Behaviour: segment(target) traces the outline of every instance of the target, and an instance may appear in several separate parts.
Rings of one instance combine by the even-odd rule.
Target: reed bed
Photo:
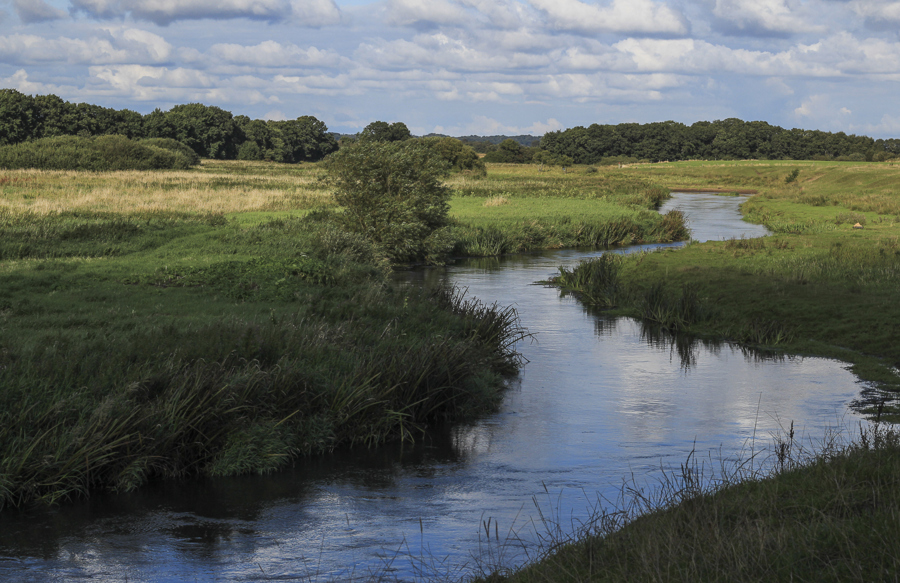
[[[156,323],[153,317],[141,318],[140,326],[95,328],[87,324],[31,336],[4,332],[0,381],[0,508],[37,502],[56,503],[100,489],[131,490],[151,479],[205,474],[214,476],[273,471],[298,457],[356,444],[374,446],[388,439],[414,440],[431,424],[458,419],[491,409],[497,403],[499,375],[514,371],[519,364],[515,344],[525,336],[513,309],[484,305],[455,289],[410,293],[388,319],[331,320],[272,313],[267,319],[230,318],[216,322],[191,323],[172,318]],[[353,295],[354,310],[369,314],[390,304],[390,291],[362,288]],[[437,319],[423,330],[427,318]]]

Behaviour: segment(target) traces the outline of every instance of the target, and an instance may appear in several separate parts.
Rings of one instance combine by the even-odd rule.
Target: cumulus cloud
[[[391,25],[398,26],[409,26],[419,24],[434,24],[443,25],[464,23],[467,18],[466,11],[457,3],[444,0],[388,0],[386,21]]]
[[[855,0],[852,4],[853,9],[859,16],[863,17],[869,26],[876,29],[891,29],[896,30],[897,25],[900,24],[900,2],[895,1],[875,0]]]
[[[163,63],[170,57],[173,47],[161,37],[152,33],[137,29],[123,28],[98,31],[98,35],[83,39],[77,39],[64,37],[48,38],[35,35],[20,35],[0,36],[0,61],[7,63],[26,64],[55,63],[61,62],[91,65],[119,63]]]
[[[450,70],[482,71],[493,70],[527,69],[550,65],[551,61],[548,55],[513,52],[506,53],[478,48],[461,39],[453,38],[443,33],[427,35],[417,35],[412,41],[402,40],[362,44],[357,51],[357,58],[368,65],[381,68],[398,68],[405,69],[428,68],[443,68]]]
[[[60,19],[67,17],[67,13],[51,6],[43,0],[12,0],[13,7],[16,13],[23,22],[27,24],[42,22]]]
[[[771,52],[736,49],[699,40],[687,39],[660,40],[655,39],[626,39],[613,46],[631,59],[634,67],[639,71],[675,72],[701,74],[728,72],[753,75],[776,76],[798,75],[818,77],[840,75],[840,69],[827,59],[820,59],[804,57],[809,51],[802,45],[790,50],[775,53]]]
[[[591,34],[601,32],[683,35],[688,32],[687,23],[683,15],[666,5],[656,3],[651,0],[613,0],[611,5],[603,6],[578,0],[529,0],[530,4],[545,14],[551,26],[557,29]]]
[[[320,27],[339,24],[343,19],[343,14],[333,0],[292,0],[291,4],[292,8],[292,21],[298,24],[313,27]]]
[[[6,88],[12,88],[26,94],[57,94],[62,93],[61,86],[53,84],[48,84],[30,79],[29,74],[23,69],[19,69],[13,75],[4,78],[0,78],[0,85]],[[69,91],[75,88],[68,87]]]
[[[283,21],[290,20],[311,26],[321,26],[340,22],[340,12],[333,0],[71,0],[73,9],[96,18],[115,18],[129,15],[136,19],[147,20],[159,25],[167,25],[180,20],[244,18],[267,21]]]
[[[718,20],[721,28],[729,32],[757,35],[788,35],[801,32],[823,31],[823,27],[811,24],[808,17],[801,17],[794,13],[786,0],[715,0],[714,15]]]
[[[253,46],[247,46],[236,44],[217,44],[210,47],[207,54],[229,64],[249,66],[260,68],[334,67],[338,66],[346,60],[333,51],[329,50],[325,51],[312,47],[305,49],[293,44],[283,44],[269,40]]]

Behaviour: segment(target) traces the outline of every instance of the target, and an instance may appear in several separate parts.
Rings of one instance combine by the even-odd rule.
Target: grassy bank
[[[450,289],[408,289],[389,283],[390,267],[370,240],[340,229],[335,202],[320,181],[320,166],[206,161],[196,169],[159,172],[4,171],[0,181],[0,507],[59,501],[99,489],[130,490],[154,478],[272,471],[298,457],[356,444],[373,445],[389,439],[415,439],[431,425],[478,415],[497,405],[502,376],[518,367],[514,344],[522,334],[514,310],[483,305]],[[641,178],[600,194],[586,189],[603,175],[538,173],[536,167],[479,181],[457,175],[452,215],[461,253],[478,255],[580,244],[601,244],[683,236],[683,224],[676,214],[666,220],[651,210],[664,192]],[[465,233],[499,233],[504,242],[499,248],[475,248]],[[484,206],[496,188],[515,193],[505,204]],[[485,188],[483,192],[462,192],[468,182]]]
[[[877,426],[848,443],[839,434],[805,446],[790,432],[775,446],[775,458],[763,469],[747,460],[735,465],[726,464],[714,475],[704,463],[693,458],[652,486],[628,483],[617,508],[598,512],[574,534],[565,534],[549,523],[544,553],[534,563],[514,573],[497,571],[479,581],[495,583],[658,581],[749,581],[895,581],[900,571],[900,554],[893,543],[900,537],[900,437],[895,430]]]
[[[565,172],[559,169],[541,171],[539,165],[491,164],[487,177],[478,179],[460,175],[449,182],[456,192],[451,204],[451,214],[455,220],[454,234],[456,239],[455,254],[461,256],[485,256],[564,247],[600,247],[649,242],[666,242],[682,240],[688,237],[682,214],[675,212],[662,217],[655,210],[668,196],[668,190],[657,183],[635,174],[627,175],[608,169],[582,167]]]
[[[388,439],[416,439],[428,426],[490,410],[498,399],[501,376],[517,369],[514,341],[522,335],[514,310],[487,306],[449,289],[417,290],[392,286],[370,242],[341,230],[332,223],[327,195],[314,185],[317,168],[255,164],[206,164],[197,171],[158,173],[7,172],[0,179],[0,508],[36,501],[55,502],[101,489],[130,490],[153,478],[271,471],[295,458],[353,444],[373,445]]]
[[[711,336],[802,354],[814,354],[846,360],[863,379],[881,382],[886,389],[900,386],[895,368],[900,366],[900,344],[895,327],[900,318],[898,296],[900,269],[900,167],[882,164],[854,165],[846,163],[747,163],[701,165],[696,163],[657,165],[632,169],[674,187],[753,187],[759,192],[741,206],[747,220],[762,223],[774,232],[772,237],[691,244],[684,248],[626,257],[607,257],[561,273],[557,285],[580,294],[584,301],[657,323],[666,329]],[[800,170],[795,180],[786,181],[796,167]]]

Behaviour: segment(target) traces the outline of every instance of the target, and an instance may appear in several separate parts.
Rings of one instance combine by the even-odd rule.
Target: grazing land
[[[501,396],[502,378],[519,366],[514,342],[525,334],[511,308],[485,306],[453,289],[413,289],[392,284],[386,257],[365,236],[342,229],[334,199],[321,180],[321,165],[206,161],[189,170],[99,172],[7,170],[0,175],[0,507],[59,502],[99,490],[132,490],[152,479],[274,471],[296,458],[344,446],[371,446],[389,439],[417,439],[429,426],[491,411]],[[667,193],[647,179],[554,171],[540,174],[535,167],[477,180],[461,174],[450,178],[455,253],[482,254],[571,245],[678,239],[686,234],[679,214],[662,217],[651,210]],[[500,247],[475,248],[469,241],[488,230],[504,242]],[[503,192],[508,204],[484,206]]]

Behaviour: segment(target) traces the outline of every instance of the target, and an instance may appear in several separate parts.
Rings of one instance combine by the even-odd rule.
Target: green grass
[[[682,216],[676,212],[662,218],[655,210],[668,195],[668,190],[652,182],[608,170],[588,172],[583,168],[564,173],[560,170],[540,172],[537,165],[498,165],[489,165],[490,171],[486,178],[478,180],[459,176],[451,182],[457,195],[452,199],[450,213],[455,221],[454,236],[457,241],[453,254],[467,256],[483,256],[567,247],[604,247],[649,242],[668,242],[687,238],[687,233]]]
[[[900,276],[900,167],[885,164],[803,163],[798,179],[787,184],[784,179],[793,163],[744,163],[700,165],[696,163],[653,165],[639,171],[674,185],[705,186],[756,186],[760,191],[741,206],[748,220],[766,224],[775,234],[769,238],[690,244],[684,248],[623,258],[617,272],[619,291],[615,302],[599,302],[621,314],[648,317],[646,306],[651,299],[663,305],[671,318],[670,328],[802,354],[813,354],[845,360],[853,365],[854,372],[889,389],[900,387],[896,369],[900,364],[900,347],[895,324],[900,318],[898,295]],[[704,315],[700,318],[680,319],[676,298],[690,287]],[[590,301],[591,291],[577,283],[578,277],[563,272],[557,283]],[[861,229],[852,228],[857,221],[865,226]]]
[[[522,336],[514,310],[480,305],[449,290],[409,290],[389,285],[383,253],[365,237],[342,230],[335,216],[341,212],[323,185],[318,165],[204,161],[197,169],[168,172],[0,171],[0,507],[60,501],[99,489],[130,490],[156,478],[272,471],[296,458],[356,444],[374,445],[388,439],[415,439],[432,425],[480,414],[496,406],[504,376],[518,365],[513,342]],[[456,174],[452,227],[459,254],[481,255],[574,245],[603,245],[685,237],[683,216],[660,217],[653,209],[667,193],[649,181],[601,173],[543,173],[531,168],[495,169],[483,181]],[[483,205],[495,188],[519,192],[501,207]],[[463,193],[461,185],[471,184],[483,191]]]
[[[337,228],[328,198],[308,186],[315,167],[258,173],[263,164],[206,165],[195,173],[97,173],[19,172],[6,174],[0,204],[0,507],[64,501],[99,489],[130,490],[156,478],[272,471],[299,457],[357,444],[371,447],[388,439],[416,439],[432,425],[480,414],[497,406],[503,376],[517,369],[514,341],[522,335],[514,310],[483,305],[447,289],[400,289],[387,283],[389,268],[366,239]],[[121,183],[115,200],[107,188]],[[290,184],[289,188],[264,188],[269,184]]]
[[[817,449],[804,448],[791,429],[776,445],[774,459],[763,469],[753,468],[747,459],[735,465],[723,463],[721,471],[712,472],[705,462],[691,457],[680,469],[667,473],[655,486],[628,483],[616,508],[600,510],[575,534],[565,534],[549,523],[544,550],[535,562],[515,572],[495,570],[477,581],[496,583],[659,581],[785,582],[798,581],[895,581],[900,571],[900,555],[894,543],[900,535],[900,435],[893,429],[877,426],[850,443],[828,438],[816,444]]]

